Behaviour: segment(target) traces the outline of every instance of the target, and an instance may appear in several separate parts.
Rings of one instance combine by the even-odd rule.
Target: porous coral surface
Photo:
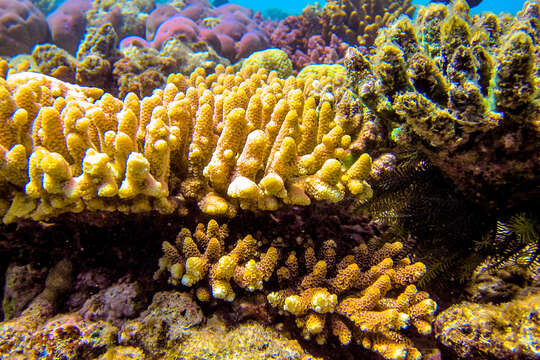
[[[438,339],[444,344],[454,349],[463,358],[485,359],[492,358],[502,359],[516,357],[523,359],[533,359],[538,358],[540,351],[538,342],[540,338],[539,321],[540,300],[538,293],[520,298],[516,298],[509,302],[496,305],[489,305],[466,302],[454,305],[439,315],[435,323],[435,332]]]
[[[234,216],[238,208],[274,210],[282,204],[308,205],[313,200],[341,201],[347,190],[361,200],[371,197],[369,184],[365,181],[369,175],[371,160],[367,154],[348,168],[341,161],[350,156],[348,148],[355,125],[336,109],[339,92],[327,94],[335,83],[331,75],[321,82],[330,87],[320,89],[321,80],[311,77],[279,79],[276,72],[249,67],[238,73],[220,66],[215,74],[206,75],[203,69],[197,69],[188,79],[180,74],[170,76],[166,87],[141,100],[131,92],[122,101],[96,88],[84,88],[31,72],[12,74],[2,84],[2,124],[3,180],[11,186],[4,187],[3,213],[6,224],[21,218],[46,219],[64,212],[79,212],[85,210],[117,210],[135,212],[155,210],[170,213],[187,201],[195,201],[206,214]],[[102,52],[111,48],[98,46]]]

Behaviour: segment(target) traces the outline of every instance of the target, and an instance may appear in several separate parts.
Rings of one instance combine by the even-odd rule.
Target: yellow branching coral
[[[164,90],[157,89],[151,96],[141,99],[131,92],[122,101],[98,89],[78,87],[44,75],[25,72],[12,74],[0,83],[0,178],[13,185],[5,201],[12,204],[2,214],[4,222],[15,221],[22,216],[38,220],[53,217],[64,212],[88,210],[120,210],[124,212],[158,211],[168,213],[181,206],[184,201],[195,201],[203,211],[211,215],[235,216],[238,208],[273,210],[283,204],[308,205],[313,200],[341,201],[347,191],[362,200],[372,196],[368,182],[371,162],[365,154],[350,168],[351,137],[357,129],[345,120],[348,115],[340,111],[341,92],[332,90],[342,83],[341,69],[304,72],[302,76],[279,79],[277,72],[247,66],[239,72],[219,66],[215,73],[207,76],[202,68],[194,71],[189,78],[181,75],[170,76]],[[22,195],[30,197],[24,201],[24,210],[15,208],[21,205]],[[325,84],[323,88],[312,86],[317,82]]]
[[[206,228],[201,224],[193,234],[187,229],[183,229],[178,235],[175,246],[167,242],[163,243],[164,256],[160,261],[160,270],[155,276],[166,270],[170,273],[170,283],[181,285],[207,290],[197,290],[197,292],[206,293],[210,287],[213,298],[233,301],[236,295],[232,286],[231,279],[239,287],[251,292],[263,289],[263,282],[267,282],[273,273],[278,261],[278,250],[272,246],[256,260],[257,248],[256,240],[250,235],[239,240],[229,252],[225,253],[224,241],[228,234],[227,225],[219,226],[215,220],[211,220]]]
[[[425,274],[425,266],[421,263],[411,264],[408,258],[401,258],[403,246],[400,242],[383,245],[379,250],[368,252],[373,246],[359,245],[352,252],[335,264],[335,252],[327,249],[334,249],[335,242],[327,241],[320,247],[320,258],[325,260],[318,261],[314,247],[307,247],[305,255],[305,275],[298,274],[298,264],[294,255],[290,255],[285,266],[280,267],[276,272],[279,282],[286,287],[268,294],[267,298],[272,306],[297,316],[297,323],[306,338],[315,338],[318,343],[326,343],[328,335],[335,335],[342,344],[348,344],[354,341],[380,354],[387,359],[418,359],[422,356],[410,340],[398,331],[413,325],[423,335],[431,333],[432,316],[436,310],[436,303],[424,292],[419,292],[413,284]],[[390,292],[398,294],[396,298],[387,296]],[[395,291],[404,288],[400,293]],[[297,274],[295,280],[292,274]]]
[[[265,294],[270,305],[279,311],[293,315],[304,337],[325,344],[333,334],[341,344],[357,343],[380,354],[387,359],[420,359],[421,355],[410,340],[399,331],[412,325],[423,336],[431,333],[431,324],[437,305],[426,292],[418,290],[414,284],[424,275],[426,269],[423,263],[413,263],[403,255],[403,246],[400,242],[388,243],[378,247],[376,242],[356,246],[351,253],[340,260],[336,258],[338,244],[333,240],[326,240],[316,248],[311,240],[297,239],[299,244],[306,243],[305,251],[300,262],[295,252],[280,257],[278,246],[284,251],[282,239],[277,239],[264,252],[260,252],[257,240],[249,234],[231,246],[226,243],[227,228],[212,220],[206,226],[199,224],[195,233],[183,228],[173,245],[165,240],[156,279],[165,273],[171,283],[195,288],[195,294],[203,301],[208,301],[210,296],[227,301],[234,301],[240,289],[250,292],[259,291]]]

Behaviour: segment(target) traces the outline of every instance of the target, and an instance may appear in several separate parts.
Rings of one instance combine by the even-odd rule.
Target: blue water
[[[306,5],[315,3],[315,1],[301,0],[278,0],[264,1],[242,0],[229,1],[235,3],[258,10],[264,11],[268,8],[279,8],[288,13],[293,14],[299,14]],[[525,1],[523,0],[484,0],[481,4],[474,8],[473,7],[473,12],[478,12],[489,11],[497,13],[502,12],[509,12],[514,14],[521,9]],[[413,0],[413,3],[423,5],[427,4],[430,0]],[[324,4],[324,1],[319,1],[319,3]]]

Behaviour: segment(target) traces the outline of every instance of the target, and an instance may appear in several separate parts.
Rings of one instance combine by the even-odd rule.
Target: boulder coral
[[[141,46],[152,47],[161,51],[167,42],[177,39],[190,43],[206,42],[218,53],[231,61],[235,61],[248,56],[252,53],[267,48],[269,42],[263,27],[259,25],[252,10],[238,5],[226,4],[216,7],[200,2],[196,2],[182,6],[167,4],[161,5],[151,12],[146,22],[146,38],[142,38],[139,34],[130,34],[120,42],[120,46],[124,47],[134,44]]]
[[[47,20],[52,36],[52,42],[70,53],[70,54],[75,55],[79,43],[85,33],[87,22],[86,15],[86,11],[90,9],[92,5],[91,0],[74,0],[62,3],[55,11],[48,15]]]
[[[44,15],[37,7],[28,0],[0,0],[0,56],[14,56],[23,53],[30,53],[33,45],[43,43],[50,41],[51,35]]]

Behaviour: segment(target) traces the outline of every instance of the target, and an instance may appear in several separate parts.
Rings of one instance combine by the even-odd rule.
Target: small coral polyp
[[[377,246],[375,242],[362,243],[354,248],[338,262],[337,254],[340,249],[334,240],[325,240],[317,246],[304,239],[305,247],[303,259],[299,259],[296,252],[289,247],[283,247],[282,239],[277,239],[277,243],[282,245],[280,249],[272,244],[262,253],[257,241],[251,234],[240,239],[233,245],[227,243],[228,230],[226,225],[220,225],[213,219],[207,225],[199,224],[194,232],[184,228],[179,234],[174,245],[166,241],[162,243],[164,255],[160,260],[160,269],[155,275],[156,280],[165,273],[171,284],[194,288],[199,301],[210,301],[209,293],[216,299],[232,302],[242,293],[261,292],[265,294],[270,305],[278,311],[295,316],[297,325],[306,339],[313,339],[321,345],[335,338],[343,345],[357,343],[380,354],[386,359],[421,359],[421,353],[400,330],[413,326],[421,335],[431,334],[431,324],[437,305],[426,292],[417,290],[414,284],[425,274],[426,268],[422,262],[413,263],[405,256],[402,243],[396,242]],[[297,240],[292,247],[297,249]]]
[[[158,211],[169,214],[187,201],[197,202],[206,214],[234,216],[238,208],[276,210],[281,204],[308,205],[313,200],[339,201],[344,198],[347,187],[357,198],[370,198],[371,190],[366,181],[372,160],[366,154],[362,159],[364,172],[355,171],[357,164],[348,169],[342,160],[351,157],[350,144],[354,126],[338,109],[339,89],[334,89],[336,81],[332,76],[318,76],[317,71],[298,78],[280,79],[275,71],[247,67],[236,73],[230,68],[218,66],[216,73],[207,75],[200,67],[188,77],[179,74],[171,75],[164,89],[155,90],[151,96],[140,99],[133,93],[127,94],[123,101],[97,88],[84,88],[36,73],[13,73],[0,81],[0,177],[3,184],[0,211],[6,224],[23,218],[46,219],[67,212],[119,210],[125,212]]]

